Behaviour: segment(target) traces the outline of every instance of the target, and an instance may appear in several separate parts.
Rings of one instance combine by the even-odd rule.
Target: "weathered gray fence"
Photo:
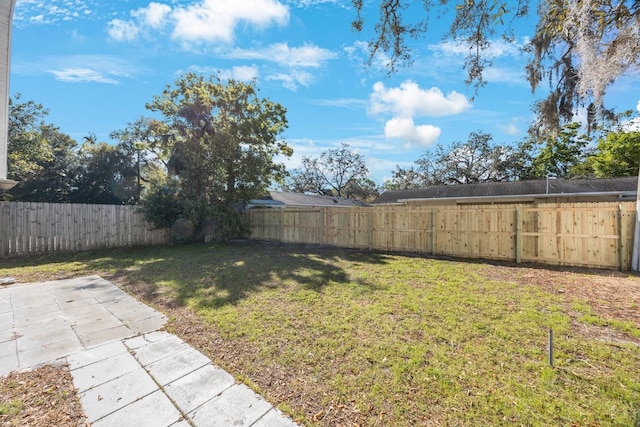
[[[151,225],[145,222],[142,214],[137,212],[134,206],[35,203],[25,202],[0,202],[0,257],[24,256],[44,253],[135,246],[169,244],[169,232],[163,229],[153,229]]]

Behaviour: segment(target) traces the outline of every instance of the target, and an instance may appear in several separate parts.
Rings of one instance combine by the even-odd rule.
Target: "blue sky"
[[[283,136],[294,149],[294,156],[285,162],[290,169],[298,165],[302,156],[312,156],[345,142],[365,157],[372,180],[381,185],[397,165],[407,166],[435,145],[466,140],[470,132],[479,130],[492,134],[496,144],[510,144],[522,139],[532,117],[531,104],[544,94],[532,94],[524,75],[525,56],[518,49],[534,31],[532,21],[515,26],[516,42],[513,46],[497,40],[490,51],[496,65],[484,73],[488,84],[474,97],[474,89],[465,85],[464,49],[441,37],[449,21],[432,19],[432,38],[414,43],[414,65],[389,76],[384,68],[385,56],[379,56],[370,67],[365,67],[366,47],[376,17],[365,23],[365,32],[355,34],[350,25],[355,15],[350,0],[160,0],[152,2],[140,0],[18,0],[14,16],[10,92],[22,94],[23,99],[42,103],[50,112],[47,120],[78,141],[90,133],[109,143],[109,134],[150,113],[143,107],[183,72],[194,71],[242,80],[256,79],[261,95],[281,104],[288,109],[289,127]],[[626,77],[610,89],[606,102],[620,111],[640,108],[639,79]]]

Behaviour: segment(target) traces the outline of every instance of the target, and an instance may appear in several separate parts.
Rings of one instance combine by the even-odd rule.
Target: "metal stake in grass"
[[[553,367],[553,332],[552,328],[548,328],[548,362],[551,367]]]

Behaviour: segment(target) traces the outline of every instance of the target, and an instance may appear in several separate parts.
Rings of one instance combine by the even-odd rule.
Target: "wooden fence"
[[[137,213],[134,206],[32,203],[26,202],[0,202],[0,257],[21,256],[52,252],[75,251],[118,247],[168,244],[170,235],[167,230],[155,229],[145,222],[142,214]]]
[[[569,203],[526,205],[475,205],[441,206],[400,205],[357,208],[275,209],[251,209],[247,213],[252,225],[251,239],[270,240],[291,243],[317,244],[385,251],[410,252],[459,257],[604,268],[630,269],[635,219],[635,202]]]

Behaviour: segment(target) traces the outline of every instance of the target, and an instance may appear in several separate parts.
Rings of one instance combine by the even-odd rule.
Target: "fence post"
[[[284,222],[285,212],[285,208],[281,208],[283,209],[280,209],[281,214],[280,215],[280,225],[279,230],[280,228],[280,234],[279,239],[282,244],[284,241],[285,232],[284,230],[285,226]]]
[[[516,249],[516,263],[521,263],[522,253],[522,234],[521,213],[521,209],[518,205],[516,208]]]
[[[0,258],[3,258],[7,256],[8,250],[7,236],[5,233],[5,226],[8,231],[9,227],[4,225],[6,220],[8,223],[9,216],[5,210],[8,205],[4,202],[0,201]]]
[[[368,240],[369,251],[373,251],[373,243],[374,223],[375,217],[373,207],[368,207],[364,209],[366,209],[368,213],[369,217],[369,221]]]
[[[431,220],[430,253],[434,256],[436,249],[436,209],[432,207],[431,212]]]
[[[327,208],[321,208],[322,216],[322,231],[321,229],[322,235],[322,243],[323,245],[327,245],[328,238],[327,235],[327,228],[328,230],[327,223],[328,218],[327,212]]]
[[[625,224],[626,222],[623,218],[623,207],[620,203],[617,213],[617,223],[619,240],[618,245],[619,263],[619,267],[620,271],[626,271],[627,269],[626,261],[627,257],[627,247],[626,240],[627,232]]]

